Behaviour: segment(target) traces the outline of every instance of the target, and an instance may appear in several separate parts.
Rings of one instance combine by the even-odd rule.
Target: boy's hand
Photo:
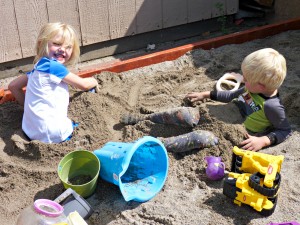
[[[259,137],[248,135],[250,134],[246,134],[246,137],[247,139],[241,142],[240,145],[242,149],[247,150],[254,151],[258,151],[265,147],[270,145],[271,144],[269,138],[266,136]]]
[[[188,100],[192,103],[194,102],[203,100],[210,97],[210,92],[208,91],[204,92],[192,92],[187,94],[187,95],[183,98]]]

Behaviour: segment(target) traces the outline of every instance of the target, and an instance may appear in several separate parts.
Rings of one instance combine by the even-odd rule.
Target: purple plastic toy
[[[219,180],[223,178],[225,173],[225,166],[223,162],[221,162],[221,158],[220,157],[208,156],[204,158],[206,159],[207,164],[206,173],[207,177],[211,180]]]
[[[272,223],[272,222],[267,225],[300,225],[298,222],[294,221],[290,222],[286,222],[278,223]]]

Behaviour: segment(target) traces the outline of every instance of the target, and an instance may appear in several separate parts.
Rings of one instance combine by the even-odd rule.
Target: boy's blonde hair
[[[36,44],[35,48],[36,50],[36,55],[34,61],[35,64],[38,61],[43,57],[48,57],[49,54],[48,49],[48,41],[50,41],[60,32],[62,32],[62,38],[61,43],[67,42],[69,44],[73,46],[73,51],[71,56],[69,60],[66,64],[66,65],[70,65],[75,64],[79,61],[80,52],[79,41],[77,37],[75,29],[71,26],[60,22],[55,22],[57,23],[48,23],[42,27],[39,33]]]
[[[271,48],[263,48],[265,49],[258,50],[248,55],[243,61],[241,67],[243,75],[247,80],[251,84],[259,83],[264,85],[267,90],[275,90],[279,88],[283,82],[286,76],[286,61],[284,57],[280,53],[275,50]]]

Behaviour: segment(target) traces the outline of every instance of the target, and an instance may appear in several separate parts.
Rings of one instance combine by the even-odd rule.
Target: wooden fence
[[[180,25],[236,13],[238,10],[238,0],[62,0],[0,0],[0,13],[1,17],[0,26],[0,63],[30,57],[35,54],[34,49],[36,39],[41,26],[48,22],[54,22],[61,21],[72,25],[77,31],[79,35],[81,44],[83,46],[128,36]]]

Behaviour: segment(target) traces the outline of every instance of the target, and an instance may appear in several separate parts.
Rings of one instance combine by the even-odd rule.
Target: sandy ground
[[[191,224],[244,224],[259,225],[277,222],[300,220],[300,187],[298,174],[300,167],[300,155],[299,151],[300,125],[299,109],[300,105],[300,93],[299,79],[300,31],[290,31],[275,36],[238,45],[229,45],[208,51],[195,50],[186,54],[175,61],[158,64],[119,74],[105,72],[96,76],[101,87],[100,93],[78,92],[72,91],[68,116],[80,124],[71,141],[59,144],[46,144],[36,141],[26,143],[19,137],[23,109],[15,103],[6,103],[0,106],[0,224],[14,224],[19,213],[36,199],[43,198],[54,199],[64,191],[57,173],[57,165],[64,155],[76,149],[86,149],[92,151],[100,148],[109,141],[130,142],[147,135],[158,137],[169,137],[187,133],[193,130],[209,130],[219,138],[219,144],[213,147],[194,150],[182,153],[168,153],[169,161],[169,170],[167,179],[163,189],[152,199],[146,203],[126,202],[120,192],[119,187],[99,179],[95,194],[87,199],[95,211],[88,221],[89,224],[108,224],[112,225],[131,224],[168,224],[172,225]],[[183,105],[182,96],[191,91],[211,90],[219,78],[225,73],[230,71],[239,72],[242,59],[251,52],[264,47],[271,47],[282,53],[287,59],[288,72],[286,80],[280,90],[280,94],[293,130],[292,136],[279,145],[262,150],[261,152],[285,157],[281,172],[282,180],[275,212],[270,217],[264,217],[253,209],[244,205],[240,207],[223,194],[223,181],[210,181],[205,174],[205,156],[220,156],[230,171],[232,149],[243,137],[244,129],[240,123],[240,117],[232,104],[224,104],[208,101],[193,106],[200,110],[202,121],[194,128],[184,128],[173,125],[160,125],[147,120],[133,125],[124,125],[119,123],[119,119],[122,114],[128,112],[140,113],[157,112]]]

